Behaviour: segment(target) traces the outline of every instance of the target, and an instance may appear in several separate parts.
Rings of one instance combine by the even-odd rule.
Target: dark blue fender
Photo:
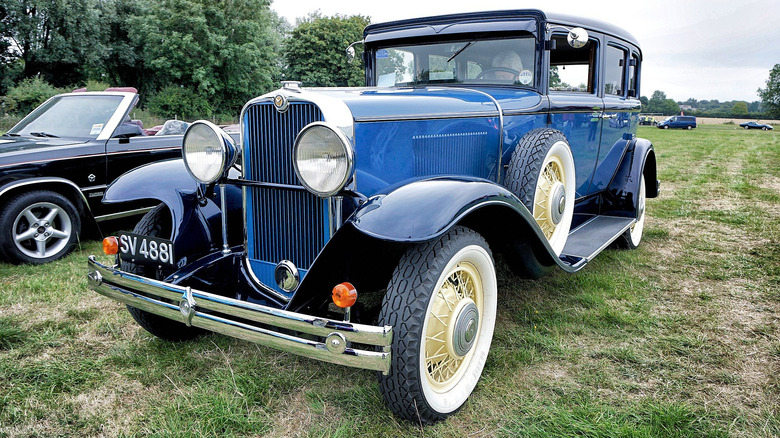
[[[509,253],[507,262],[518,270],[537,277],[540,269],[557,264],[568,272],[572,268],[557,257],[527,208],[509,190],[488,180],[473,178],[438,177],[418,181],[402,186],[388,193],[372,197],[351,216],[349,222],[361,233],[382,240],[398,242],[420,242],[433,239],[445,233],[454,226],[460,224],[473,229],[484,236],[494,251]]]
[[[201,185],[190,176],[186,169],[182,159],[177,159],[149,164],[130,171],[120,177],[111,184],[106,191],[103,202],[110,203],[142,199],[155,199],[165,204],[172,215],[173,232],[171,238],[179,267],[221,245],[221,217],[219,192],[215,191],[211,198],[198,197],[198,192]],[[241,188],[228,185],[228,217],[241,219]],[[230,226],[229,233],[231,242],[240,241],[243,232],[235,226]]]
[[[646,188],[646,196],[650,198],[657,197],[659,192],[659,184],[657,176],[656,158],[653,145],[648,139],[636,138],[629,142],[615,173],[608,186],[604,200],[603,214],[631,217],[636,217],[639,188],[642,174],[645,178]]]

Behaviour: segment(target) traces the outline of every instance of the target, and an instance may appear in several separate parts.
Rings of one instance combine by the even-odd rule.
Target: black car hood
[[[44,148],[62,146],[85,143],[85,139],[65,138],[26,137],[16,137],[2,136],[0,139],[0,154],[6,154],[20,151],[35,150]]]
[[[72,148],[80,149],[88,142],[82,138],[48,138],[26,137],[14,137],[2,136],[0,139],[0,167],[26,162],[59,158],[68,156],[81,155]]]

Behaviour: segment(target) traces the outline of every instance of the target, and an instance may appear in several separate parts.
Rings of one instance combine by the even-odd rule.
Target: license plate
[[[174,266],[174,256],[172,242],[168,240],[147,236],[139,235],[131,233],[119,233],[119,255],[122,260],[138,264],[152,264]]]

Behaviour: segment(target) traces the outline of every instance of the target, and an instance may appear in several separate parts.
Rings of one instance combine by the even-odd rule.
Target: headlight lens
[[[207,184],[216,181],[233,162],[236,156],[236,148],[229,136],[218,127],[207,121],[197,121],[192,124],[185,133],[183,140],[183,156],[186,167],[195,180]]]
[[[353,151],[348,139],[341,131],[334,129],[322,122],[316,122],[307,126],[301,131],[296,139],[294,149],[294,166],[296,174],[306,188],[317,195],[323,197],[331,196],[337,193],[346,185],[352,173],[353,165]]]

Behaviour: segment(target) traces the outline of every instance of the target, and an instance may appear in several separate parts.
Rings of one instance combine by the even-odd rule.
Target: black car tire
[[[576,184],[574,162],[570,147],[563,133],[549,128],[539,128],[530,131],[522,138],[512,154],[507,171],[505,185],[526,207],[534,218],[556,254],[560,254],[567,239],[573,215]]]
[[[615,241],[615,247],[626,249],[636,249],[640,243],[642,238],[646,214],[646,186],[644,174],[642,175],[638,195],[638,211],[637,220],[629,229],[624,232],[622,236]]]
[[[176,321],[127,305],[127,309],[137,323],[148,332],[155,336],[168,341],[179,341],[190,340],[206,333],[203,329],[188,326],[181,322]],[[132,233],[152,237],[170,238],[172,231],[171,217],[165,205],[161,204],[145,214],[134,228]],[[121,270],[159,280],[163,279],[170,273],[162,272],[156,268],[121,261]]]
[[[749,130],[749,126],[745,125],[747,126],[744,126],[745,131],[746,130]]]
[[[669,129],[669,126],[668,125],[664,125],[663,128],[664,129]]]
[[[380,325],[393,326],[392,353],[392,364],[388,375],[378,374],[380,389],[387,404],[396,415],[411,421],[430,424],[443,419],[455,412],[465,403],[479,380],[490,348],[495,322],[497,303],[497,281],[493,258],[485,240],[475,231],[458,226],[436,240],[419,244],[409,249],[397,265],[384,297],[379,318]]]
[[[81,218],[74,204],[64,196],[56,192],[45,190],[36,190],[18,195],[10,200],[0,213],[0,249],[4,259],[15,264],[43,264],[62,258],[73,250],[77,242],[81,228]]]
[[[692,126],[688,125],[687,128],[688,130],[692,129]]]

